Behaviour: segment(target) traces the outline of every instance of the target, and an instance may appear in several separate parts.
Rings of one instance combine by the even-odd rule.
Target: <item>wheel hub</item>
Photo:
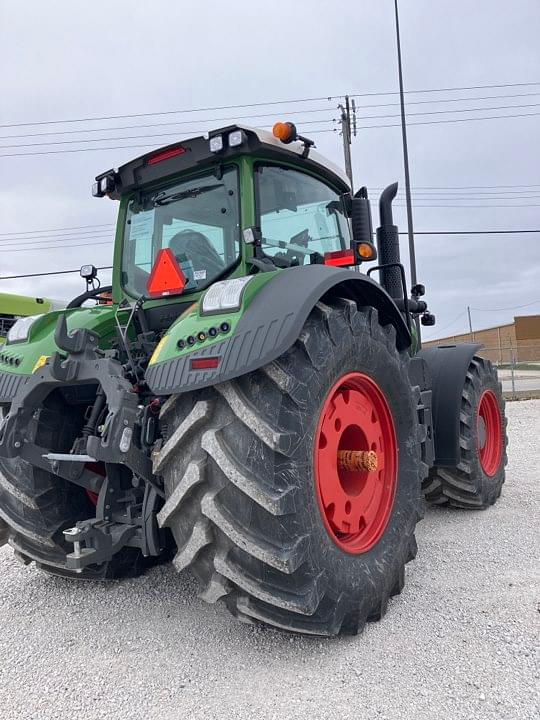
[[[392,509],[396,486],[397,466],[397,445],[393,419],[387,402],[381,390],[371,378],[361,373],[346,374],[332,387],[323,404],[315,438],[314,455],[314,470],[318,502],[326,529],[332,539],[341,549],[353,554],[363,553],[375,545],[384,531]]]

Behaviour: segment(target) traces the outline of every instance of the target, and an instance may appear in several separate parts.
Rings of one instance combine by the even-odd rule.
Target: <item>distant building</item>
[[[526,316],[515,316],[512,323],[497,326],[479,330],[475,330],[471,333],[462,333],[423,343],[424,347],[473,341],[481,343],[485,346],[479,351],[480,355],[498,363],[508,363],[514,361],[524,362],[531,361],[540,361],[540,315],[530,315]]]

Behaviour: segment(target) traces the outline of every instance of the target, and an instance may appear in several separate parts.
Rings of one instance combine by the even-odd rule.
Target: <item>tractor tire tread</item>
[[[507,463],[507,445],[508,441],[506,430],[507,421],[504,412],[504,402],[501,383],[498,381],[497,372],[490,361],[475,355],[469,365],[461,398],[459,447],[460,451],[460,461],[455,468],[432,467],[422,487],[427,503],[443,506],[449,506],[460,509],[481,510],[493,505],[500,496],[505,477],[504,468]],[[476,408],[482,389],[486,387],[486,382],[497,395],[503,420],[503,452],[501,466],[494,478],[484,477],[478,462],[475,438],[473,434],[476,422]]]
[[[230,612],[244,622],[255,622],[297,633],[321,635],[354,634],[369,620],[377,620],[384,614],[390,597],[402,591],[406,564],[416,556],[415,523],[424,514],[421,484],[427,474],[427,466],[420,461],[418,444],[417,490],[399,557],[393,558],[381,593],[369,593],[357,603],[344,594],[336,598],[324,572],[317,571],[310,553],[310,538],[296,529],[295,520],[301,475],[290,460],[303,437],[278,419],[305,409],[311,381],[318,382],[321,353],[331,352],[337,343],[366,331],[392,354],[389,359],[403,378],[407,374],[408,356],[396,350],[394,327],[381,325],[374,307],[359,307],[350,299],[340,298],[317,304],[294,345],[279,358],[253,373],[211,388],[170,397],[162,409],[163,447],[154,455],[154,466],[163,473],[167,498],[158,518],[159,525],[171,529],[179,550],[174,563],[179,570],[189,568],[202,585],[201,597],[209,602],[224,601]],[[184,480],[194,464],[199,470],[195,481]],[[192,428],[188,434],[179,432],[179,428]],[[193,422],[200,417],[204,407],[204,421]],[[281,408],[282,414],[276,417],[276,408]]]

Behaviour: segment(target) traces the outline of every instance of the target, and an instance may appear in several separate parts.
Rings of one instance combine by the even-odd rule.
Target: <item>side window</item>
[[[270,256],[276,256],[292,264],[310,264],[309,255],[316,252],[321,254],[350,247],[350,235],[349,226],[339,194],[317,179],[295,170],[274,166],[259,165],[256,169],[258,196],[258,211],[260,228],[262,233],[262,246],[265,253]]]

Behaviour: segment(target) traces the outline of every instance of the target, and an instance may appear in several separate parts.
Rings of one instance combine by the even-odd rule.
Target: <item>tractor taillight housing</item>
[[[365,241],[363,242],[359,242],[356,246],[359,261],[371,261],[377,259],[377,251],[374,245],[370,242]]]
[[[324,264],[331,266],[350,266],[356,264],[355,255],[353,249],[351,249],[329,252],[324,253]]]
[[[191,371],[192,370],[216,369],[219,365],[220,359],[219,357],[207,357],[205,358],[195,358],[191,359],[190,364]]]
[[[178,147],[169,149],[152,156],[146,161],[147,165],[154,165],[174,157],[185,154],[187,151],[185,147],[179,146]]]

